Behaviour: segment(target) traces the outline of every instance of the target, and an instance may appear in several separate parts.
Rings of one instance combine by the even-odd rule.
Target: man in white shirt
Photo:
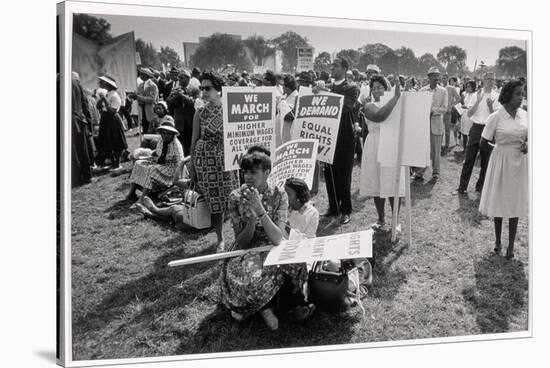
[[[444,130],[443,116],[447,110],[448,98],[448,94],[446,89],[438,85],[439,80],[441,75],[437,67],[433,67],[428,70],[429,85],[424,87],[419,91],[427,91],[433,94],[430,116],[430,156],[432,163],[432,181],[438,181],[440,174],[440,166],[441,148]],[[416,171],[413,177],[416,180],[421,180],[426,169],[424,168]]]
[[[473,124],[469,132],[469,136],[465,155],[465,159],[461,174],[459,188],[452,194],[463,194],[466,192],[473,169],[478,152],[481,158],[481,168],[479,178],[476,184],[476,191],[481,193],[483,186],[487,167],[492,149],[491,145],[480,146],[480,142],[481,134],[485,126],[486,121],[490,114],[497,110],[501,107],[498,101],[499,94],[493,89],[495,81],[495,74],[492,72],[486,72],[483,78],[483,89],[478,90],[476,103],[467,111],[468,116],[471,120]]]
[[[455,87],[449,84],[449,77],[447,73],[442,75],[442,87],[446,88],[448,95],[448,101],[447,110],[444,115],[445,141],[445,145],[443,148],[442,155],[445,155],[448,151],[450,146],[450,142],[451,130],[455,131],[452,125],[452,109],[456,104],[460,102],[460,96],[456,90]]]
[[[189,86],[198,90],[201,84],[199,80],[199,78],[201,74],[201,72],[199,68],[195,67],[194,69],[193,67],[191,74],[191,78],[189,82]]]

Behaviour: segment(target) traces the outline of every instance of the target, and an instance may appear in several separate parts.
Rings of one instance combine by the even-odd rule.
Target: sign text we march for
[[[249,148],[256,145],[265,146],[273,155],[275,151],[275,97],[276,87],[222,87],[223,118],[224,128],[224,165],[226,171],[239,169],[239,161]]]
[[[297,100],[296,117],[291,132],[291,137],[293,140],[300,139],[315,139],[319,142],[317,160],[331,164],[333,161],[334,153],[337,140],[340,121],[344,99],[345,96],[326,92],[315,94],[299,94]]]
[[[275,158],[273,162],[271,174],[268,179],[269,183],[284,189],[284,184],[287,179],[293,177],[303,179],[310,189],[313,183],[313,178],[318,147],[318,140],[302,139],[290,141],[278,147],[275,153]]]

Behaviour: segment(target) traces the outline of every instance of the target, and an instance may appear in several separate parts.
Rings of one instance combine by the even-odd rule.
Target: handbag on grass
[[[184,223],[196,229],[203,229],[211,227],[211,216],[204,196],[195,190],[194,184],[191,188],[183,190],[183,199],[180,204],[183,208],[182,214]]]

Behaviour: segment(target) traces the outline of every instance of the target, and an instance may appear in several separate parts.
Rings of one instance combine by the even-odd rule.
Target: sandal
[[[385,223],[383,222],[378,221],[370,226],[376,232],[383,232],[384,230]]]
[[[261,311],[260,314],[269,328],[273,331],[278,329],[278,320],[274,313],[273,314],[273,310],[268,308]]]

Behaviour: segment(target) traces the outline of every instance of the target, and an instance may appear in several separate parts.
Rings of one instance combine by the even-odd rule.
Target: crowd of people
[[[117,93],[116,79],[106,74],[98,79],[98,90],[87,92],[80,86],[77,75],[73,73],[73,186],[90,183],[94,168],[120,170],[120,161],[131,156],[135,161],[130,178],[131,188],[128,197],[156,215],[178,219],[178,207],[159,208],[150,197],[157,192],[174,186],[175,177],[183,172],[205,198],[216,234],[218,250],[248,249],[268,244],[277,245],[293,230],[302,236],[315,237],[320,216],[331,217],[343,225],[352,221],[351,185],[356,155],[360,161],[360,194],[373,198],[378,217],[372,226],[377,231],[386,231],[385,202],[388,198],[393,212],[393,184],[395,175],[410,175],[415,182],[423,182],[427,168],[412,168],[408,173],[402,168],[381,166],[376,157],[380,143],[380,126],[392,112],[403,92],[421,91],[433,94],[430,117],[430,153],[432,182],[441,179],[440,158],[459,146],[464,152],[464,162],[454,195],[465,195],[478,152],[481,158],[481,169],[475,188],[481,194],[480,213],[494,218],[495,234],[495,252],[500,254],[503,217],[509,219],[509,239],[506,258],[513,258],[514,241],[519,217],[526,215],[528,206],[526,80],[496,80],[494,72],[483,73],[481,80],[450,76],[433,67],[421,78],[383,74],[377,65],[369,65],[363,73],[351,68],[345,58],[334,58],[330,72],[305,71],[295,74],[278,74],[271,71],[252,76],[245,72],[222,75],[193,68],[192,72],[174,68],[166,75],[147,68],[140,68],[137,90],[133,93]],[[277,92],[277,117],[275,139],[277,145],[290,141],[294,124],[296,102],[300,88],[311,88],[312,93],[327,91],[345,96],[332,164],[316,165],[312,189],[297,178],[288,179],[284,190],[270,185],[267,180],[271,170],[270,152],[260,146],[252,147],[240,162],[240,171],[225,171],[224,164],[222,86],[274,86]],[[259,312],[270,328],[277,329],[275,296],[283,293],[292,303],[299,320],[307,318],[314,308],[301,291],[307,279],[307,265],[264,267],[265,253],[247,253],[244,257],[232,258],[224,263],[221,280],[222,300],[237,321]],[[324,171],[329,210],[321,216],[309,200],[319,192],[320,171]],[[145,136],[140,153],[127,153],[126,135],[137,133],[158,134],[152,142]],[[226,215],[230,217],[235,235],[235,243],[225,246],[222,227]],[[398,196],[405,196],[405,182],[402,178]],[[380,103],[384,93],[392,96],[387,103]]]

